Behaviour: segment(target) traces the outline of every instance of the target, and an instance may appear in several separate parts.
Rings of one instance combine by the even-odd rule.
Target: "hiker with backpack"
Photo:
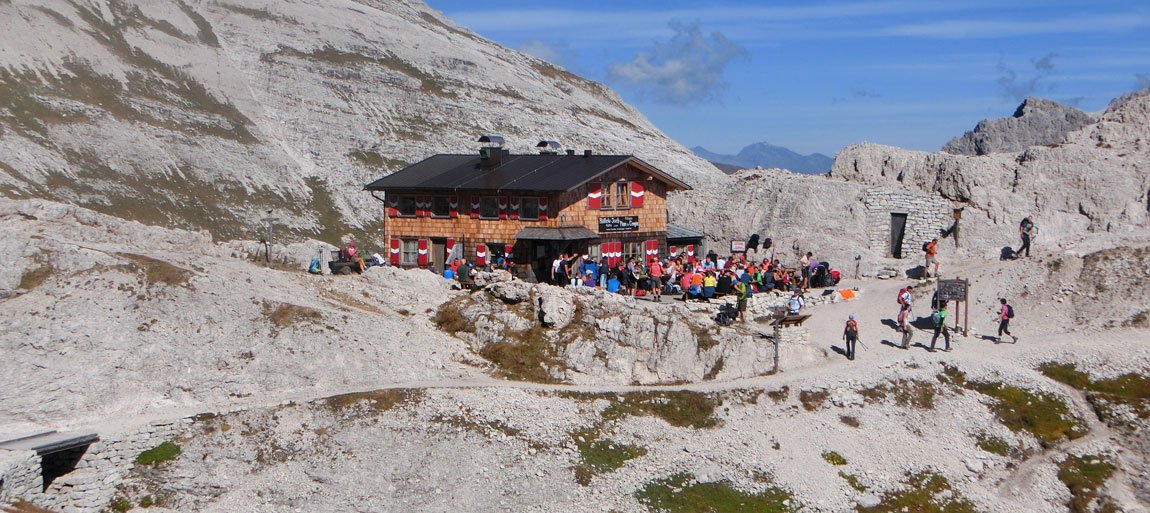
[[[996,338],[996,343],[1001,341],[1003,334],[1012,337],[1013,343],[1017,343],[1018,337],[1011,334],[1009,330],[1009,322],[1014,316],[1014,308],[1009,304],[1005,298],[1000,298],[1001,307],[997,317],[999,321],[998,334]]]
[[[1038,231],[1030,214],[1021,221],[1019,229],[1019,234],[1022,241],[1021,247],[1013,253],[1015,258],[1021,257],[1024,251],[1026,258],[1030,256],[1031,238],[1036,235]]]
[[[913,332],[913,328],[910,322],[911,314],[911,307],[908,302],[899,315],[899,324],[903,333],[901,341],[901,349],[908,350],[909,348]]]
[[[898,326],[896,327],[896,331],[902,331],[904,311],[908,316],[911,304],[913,291],[913,285],[909,285],[903,288],[898,292],[897,301],[899,307],[899,311],[896,319],[898,319]]]
[[[856,344],[858,340],[859,331],[859,327],[854,315],[852,312],[848,317],[844,330],[843,339],[846,345],[846,357],[853,362],[855,356]]]
[[[944,336],[945,346],[943,351],[949,352],[951,350],[950,345],[950,332],[946,325],[947,307],[946,303],[942,303],[939,308],[933,311],[931,317],[934,324],[934,333],[929,350],[931,352],[935,351],[936,342],[940,335]]]
[[[937,278],[939,266],[939,263],[937,259],[937,249],[938,239],[936,238],[923,244],[923,250],[925,254],[925,262],[923,274],[924,279],[932,277],[930,270],[933,264],[934,272],[933,276]]]
[[[800,293],[797,289],[793,291],[791,298],[787,301],[787,307],[788,315],[799,315],[805,307],[805,301]]]
[[[740,322],[746,323],[746,312],[748,299],[750,296],[750,286],[746,283],[740,280],[735,282],[734,287],[733,285],[737,300],[737,315],[740,321]]]

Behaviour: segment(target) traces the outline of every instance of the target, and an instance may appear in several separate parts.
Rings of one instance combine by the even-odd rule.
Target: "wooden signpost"
[[[959,326],[960,316],[963,326],[962,331],[963,337],[968,336],[969,322],[969,305],[970,285],[968,280],[962,279],[952,279],[950,280],[938,280],[936,284],[936,297],[938,302],[947,303],[952,300],[956,302],[955,311],[955,324],[954,328],[957,332]],[[964,312],[961,316],[959,312],[959,302],[963,303]]]

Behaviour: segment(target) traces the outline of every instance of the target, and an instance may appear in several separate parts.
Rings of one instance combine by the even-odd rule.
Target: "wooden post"
[[[969,280],[963,280],[966,285],[966,296],[964,301],[965,307],[964,325],[963,332],[963,336],[965,337],[969,336],[969,304],[971,292],[970,287]]]

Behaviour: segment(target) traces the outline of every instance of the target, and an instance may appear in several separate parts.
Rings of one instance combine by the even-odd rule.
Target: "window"
[[[633,257],[639,262],[645,262],[645,250],[642,242],[623,242],[622,256],[625,263],[626,262]]]
[[[410,217],[414,217],[416,214],[416,198],[413,196],[399,196],[397,203],[397,211],[399,216]]]
[[[401,245],[400,265],[418,265],[418,240],[412,239],[403,239]]]
[[[497,197],[487,196],[489,197],[482,197],[480,201],[480,219],[498,219],[499,215],[499,202]]]
[[[445,218],[450,216],[450,204],[448,196],[435,196],[431,198],[431,213],[432,217]]]
[[[614,184],[615,188],[614,200],[615,200],[614,208],[621,209],[627,209],[631,207],[631,191],[630,182],[623,181],[625,182],[618,182]]]
[[[630,182],[624,181],[619,182],[611,182],[601,184],[602,197],[601,202],[601,210],[628,209],[631,207]]]
[[[539,220],[539,198],[524,198],[520,198],[520,207],[519,218],[525,220]]]
[[[601,248],[600,244],[589,244],[587,248],[587,253],[589,260],[598,263],[602,256]]]

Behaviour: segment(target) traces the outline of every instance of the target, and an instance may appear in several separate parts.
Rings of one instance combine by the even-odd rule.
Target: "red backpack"
[[[904,301],[902,296],[907,292],[907,290],[904,286],[898,293],[897,302],[900,306],[904,305]]]

